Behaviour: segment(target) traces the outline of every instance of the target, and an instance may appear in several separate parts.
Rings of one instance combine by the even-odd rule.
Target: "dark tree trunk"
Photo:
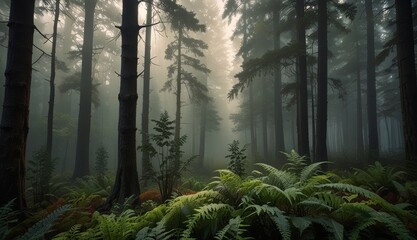
[[[142,145],[146,145],[148,143],[149,125],[149,113],[150,91],[150,78],[151,56],[151,35],[152,29],[150,26],[152,23],[152,6],[153,0],[150,0],[147,6],[147,16],[146,25],[149,26],[146,30],[145,45],[144,71],[143,95],[142,118],[142,124],[141,122],[142,128]],[[146,151],[142,151],[142,176],[146,181],[145,177],[147,173],[147,167],[149,164],[150,159],[149,158],[149,153]]]
[[[58,23],[59,19],[60,11],[60,0],[56,0],[54,24],[53,29],[52,43],[51,60],[51,65],[50,88],[50,93],[48,113],[47,132],[47,151],[48,161],[51,161],[52,154],[53,132],[54,105],[55,103],[55,84],[56,66],[55,68],[56,62],[56,52]]]
[[[140,192],[136,160],[136,108],[138,96],[137,91],[137,71],[138,57],[137,59],[139,30],[138,19],[138,1],[123,0],[123,8],[121,32],[122,40],[121,76],[119,99],[119,112],[118,135],[118,164],[115,182],[112,192],[107,201],[107,206],[111,206],[112,202],[123,203],[129,196],[138,196]]]
[[[301,156],[305,156],[309,157],[310,153],[309,145],[308,120],[308,102],[307,79],[307,72],[306,49],[306,38],[305,27],[303,23],[305,3],[304,0],[296,0],[297,29],[297,41],[302,49],[302,53],[297,59],[297,80],[298,84],[297,105],[297,112],[298,110],[297,119],[298,151]]]
[[[285,147],[283,126],[282,101],[282,93],[281,95],[282,88],[281,67],[282,66],[278,65],[274,72],[275,81],[274,86],[274,105],[275,105],[274,109],[275,131],[275,156],[276,160],[280,161],[280,163],[283,158],[283,154],[281,152],[285,152]],[[273,21],[274,33],[274,49],[277,50],[281,48],[281,43],[280,45],[281,38],[279,26],[280,22],[280,11],[279,7],[273,12],[274,23]]]
[[[200,133],[199,152],[199,158],[198,169],[203,171],[205,152],[205,143],[206,133],[207,113],[207,103],[203,102],[201,108],[201,114]]]
[[[29,108],[32,67],[32,53],[34,26],[33,20],[35,0],[23,0],[21,1],[11,1],[10,14],[8,25],[9,29],[9,34],[7,61],[5,73],[5,90],[1,123],[0,130],[0,207],[15,198],[15,209],[22,209],[26,208],[25,192],[25,167],[26,147],[28,128]]]
[[[417,162],[417,83],[415,61],[413,31],[412,8],[411,0],[395,0],[396,5],[397,37],[397,60],[399,72],[400,86],[403,127],[404,139],[406,155],[406,160],[410,161]]]
[[[366,15],[367,23],[367,108],[368,120],[369,142],[369,154],[370,160],[379,157],[378,129],[377,114],[376,91],[375,61],[374,31],[374,18],[373,11],[372,0],[365,0]]]
[[[249,120],[250,124],[251,148],[251,152],[253,160],[256,160],[257,156],[257,145],[256,130],[256,126],[255,119],[256,119],[254,111],[254,106],[253,94],[254,96],[253,89],[253,84],[249,85]]]
[[[262,99],[262,127],[263,147],[263,154],[264,162],[268,162],[268,114],[268,110],[267,106],[268,104],[267,87],[266,78],[262,78],[262,90],[263,94]]]
[[[357,91],[357,109],[356,114],[357,118],[356,123],[357,121],[356,142],[356,150],[357,160],[361,159],[363,156],[364,147],[363,138],[363,129],[362,118],[363,120],[362,111],[362,96],[361,77],[360,73],[361,71],[360,56],[360,52],[358,40],[356,40],[356,57],[357,65],[356,69],[357,81],[356,85]]]
[[[97,0],[85,0],[85,13],[84,32],[82,52],[82,66],[80,92],[80,102],[78,124],[77,140],[75,165],[73,174],[73,178],[82,177],[90,174],[89,165],[89,153],[90,137],[92,94],[92,64],[93,44],[94,22],[94,13]]]
[[[181,65],[182,57],[181,59],[182,51],[182,42],[183,32],[181,27],[178,32],[178,41],[177,70],[177,74],[176,85],[177,89],[176,94],[176,111],[175,126],[174,139],[177,143],[178,142],[180,138],[181,112],[181,96],[182,92],[181,85],[182,67]],[[175,159],[175,165],[177,169],[179,169],[180,159]]]
[[[328,87],[327,80],[328,69],[327,62],[327,54],[328,50],[327,37],[327,0],[318,0],[318,65],[317,88],[317,116],[316,125],[317,123],[316,132],[316,152],[315,161],[328,161],[327,150],[327,91]]]

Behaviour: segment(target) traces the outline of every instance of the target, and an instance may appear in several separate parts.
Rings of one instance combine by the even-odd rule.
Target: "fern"
[[[65,205],[57,209],[46,217],[31,227],[25,234],[18,238],[20,240],[40,239],[41,238],[46,234],[53,225],[54,223],[59,217],[70,209],[70,205]]]
[[[332,219],[323,217],[318,217],[320,218],[314,217],[316,218],[311,218],[312,222],[314,222],[320,225],[330,234],[329,239],[339,240],[343,240],[344,232],[344,226]]]
[[[195,210],[197,212],[187,219],[187,227],[182,234],[182,238],[189,238],[195,233],[203,239],[207,239],[213,235],[219,230],[217,228],[221,226],[227,216],[230,216],[234,209],[233,207],[227,204],[220,204],[214,203],[207,205],[203,206]]]
[[[284,240],[288,240],[291,239],[291,231],[289,222],[288,217],[283,214],[285,213],[276,207],[274,207],[266,205],[260,205],[252,204],[245,208],[244,213],[248,213],[247,217],[251,217],[253,215],[261,216],[262,213],[266,214],[275,225],[281,234],[281,235]]]
[[[216,233],[215,239],[220,240],[244,240],[249,239],[251,238],[245,237],[242,236],[245,234],[247,225],[243,223],[243,219],[239,216],[236,217],[231,219],[230,219],[228,224],[222,229]]]
[[[14,209],[12,207],[15,200],[13,199],[6,204],[1,207],[0,208],[0,239],[5,239],[7,235],[8,235],[10,231],[8,226],[9,224],[17,222],[17,215],[16,217],[17,212],[12,210]]]
[[[173,229],[169,231],[166,230],[162,222],[158,222],[155,228],[146,227],[142,229],[138,232],[136,236],[136,240],[169,240],[174,238],[175,233],[175,229]]]
[[[57,235],[52,239],[57,240],[69,240],[80,239],[82,234],[80,230],[81,226],[80,224],[76,224],[71,227],[69,231],[60,233],[60,234]]]

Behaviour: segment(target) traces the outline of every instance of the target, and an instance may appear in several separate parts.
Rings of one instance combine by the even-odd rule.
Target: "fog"
[[[228,144],[238,139],[242,147],[246,144],[248,159],[252,162],[266,162],[277,165],[283,164],[281,151],[299,150],[297,129],[297,83],[296,54],[279,58],[280,64],[273,65],[265,63],[263,68],[256,73],[244,71],[242,63],[257,59],[262,62],[267,53],[274,50],[274,31],[273,12],[267,10],[261,1],[251,1],[245,10],[243,6],[227,6],[221,1],[204,1],[182,0],[177,2],[194,13],[200,24],[205,24],[205,31],[187,31],[187,36],[204,41],[207,45],[207,49],[201,49],[202,55],[185,48],[184,52],[197,58],[211,71],[203,73],[189,67],[183,68],[192,72],[199,82],[206,86],[211,116],[207,116],[205,143],[204,168],[209,172],[219,168],[227,167]],[[342,164],[367,165],[367,153],[376,150],[369,147],[369,132],[367,82],[369,75],[367,59],[366,22],[365,6],[359,2],[352,9],[329,5],[328,44],[328,97],[327,134],[326,138],[329,160]],[[92,65],[92,100],[89,157],[92,166],[98,147],[103,146],[110,155],[109,170],[116,171],[118,139],[117,134],[119,104],[121,39],[120,30],[122,5],[119,1],[99,1],[95,7]],[[71,176],[76,156],[77,126],[80,102],[79,83],[81,77],[84,24],[84,5],[75,3],[61,3],[61,14],[58,25],[56,77],[55,82],[56,89],[52,154],[56,164],[55,173]],[[393,10],[378,11],[387,7],[387,3],[374,3],[374,21],[376,112],[377,145],[378,157],[391,161],[404,159],[404,149],[397,69],[395,63],[395,50],[387,44],[393,36],[395,29],[389,23],[394,15]],[[157,2],[152,10],[152,26],[140,29],[138,48],[138,94],[136,123],[137,129],[136,144],[141,147],[141,124],[142,118],[145,39],[146,29],[151,29],[150,108],[150,120],[157,120],[162,112],[167,111],[171,119],[175,121],[176,109],[176,88],[171,85],[167,87],[166,83],[170,78],[167,67],[174,62],[166,58],[167,47],[178,35],[171,25],[170,19]],[[48,112],[50,68],[54,11],[52,4],[39,1],[36,5],[33,59],[33,76],[31,88],[29,133],[27,146],[28,158],[45,144]],[[317,103],[317,24],[313,22],[306,25],[307,82],[308,136],[310,152],[306,153],[314,161],[316,141]],[[188,137],[183,149],[185,157],[200,155],[202,103],[190,85],[184,84],[181,95],[181,134]],[[291,46],[295,39],[294,9],[284,7],[278,41],[281,47]],[[281,149],[277,148],[274,90],[277,68],[280,69],[282,105],[281,111],[283,140]],[[7,35],[4,23],[1,27],[0,71],[4,72],[5,67]],[[139,25],[146,25],[146,5],[143,1],[139,6]],[[3,20],[7,20],[8,4],[2,2],[1,15]],[[142,165],[141,153],[138,149],[137,158],[139,173]],[[315,7],[307,6],[306,11],[315,12]],[[150,121],[150,133],[155,125]]]

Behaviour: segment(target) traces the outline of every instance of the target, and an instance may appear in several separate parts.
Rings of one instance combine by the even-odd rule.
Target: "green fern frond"
[[[376,221],[382,223],[392,232],[394,236],[396,236],[398,240],[412,240],[416,238],[412,234],[402,222],[396,217],[389,214],[385,212],[376,212],[376,211],[371,213],[371,217]]]
[[[247,237],[243,237],[244,233],[245,235],[247,225],[243,223],[243,219],[239,216],[230,219],[228,224],[219,231],[217,233],[215,237],[215,239],[220,240],[246,240],[251,239]]]
[[[303,182],[307,181],[309,179],[315,175],[316,175],[320,172],[321,168],[320,169],[321,165],[331,163],[329,162],[319,162],[315,163],[308,165],[301,170],[300,175],[300,181]]]
[[[331,184],[326,184],[318,185],[317,188],[321,188],[319,189],[325,188],[337,190],[344,192],[348,192],[361,195],[369,199],[376,204],[380,205],[386,212],[392,213],[403,218],[410,219],[414,221],[417,221],[417,217],[409,212],[400,208],[399,208],[392,204],[388,202],[377,194],[363,188],[348,184],[340,183],[329,183]]]
[[[272,221],[275,225],[281,234],[282,238],[285,240],[290,240],[291,238],[291,231],[289,222],[288,217],[284,215],[285,213],[278,208],[264,204],[265,205],[260,205],[252,204],[245,208],[244,213],[247,213],[246,217],[250,217],[257,214],[258,218],[262,213],[266,214]]]
[[[81,226],[80,224],[76,224],[71,227],[69,231],[65,232],[63,232],[53,237],[53,240],[73,240],[77,239],[77,240],[81,238],[81,234],[82,234],[80,231]]]
[[[25,240],[43,238],[43,237],[50,229],[53,225],[54,223],[59,217],[70,209],[70,205],[64,205],[48,215],[47,217],[38,222],[30,228],[29,229],[25,234],[18,238],[20,240]]]
[[[203,236],[203,239],[207,239],[211,235],[217,232],[217,228],[226,217],[230,216],[234,209],[233,207],[227,204],[221,204],[213,203],[208,205],[203,206],[195,210],[196,211],[187,221],[187,227],[182,234],[182,238],[190,238],[193,233],[198,233]]]
[[[325,202],[320,199],[313,197],[311,197],[298,203],[297,206],[301,207],[307,212],[320,211],[320,212],[324,210],[326,212],[330,212],[333,208],[330,206]]]
[[[136,240],[169,240],[174,238],[175,233],[175,229],[173,229],[169,231],[167,231],[163,223],[162,222],[158,222],[155,228],[146,227],[142,229],[138,232],[136,236]]]
[[[309,228],[312,223],[311,219],[309,218],[303,217],[299,217],[293,216],[289,218],[293,226],[299,231],[299,235],[302,236],[303,232],[308,228]]]
[[[257,163],[256,165],[261,167],[263,170],[267,172],[267,174],[265,177],[261,178],[264,182],[278,187],[282,189],[285,189],[294,186],[298,181],[298,177],[292,173],[285,171],[280,170],[273,167],[269,165],[262,163]]]
[[[283,190],[275,186],[264,183],[252,189],[256,197],[257,195],[257,200],[262,203],[270,203],[276,206],[292,206],[296,202],[305,196],[300,189],[293,187]]]
[[[12,207],[15,200],[13,199],[6,204],[0,207],[0,239],[5,239],[9,232],[9,227],[7,226],[11,223],[17,222],[16,213],[13,209]]]
[[[330,236],[329,235],[329,239],[339,240],[343,240],[344,232],[344,226],[334,220],[329,218],[320,217],[316,217],[311,219],[312,221],[322,226]]]

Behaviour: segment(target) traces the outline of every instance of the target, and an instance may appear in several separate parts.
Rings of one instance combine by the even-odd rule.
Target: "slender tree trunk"
[[[80,92],[80,102],[78,124],[75,167],[74,166],[73,178],[82,177],[90,174],[89,165],[89,155],[90,137],[92,94],[92,64],[93,44],[94,22],[94,13],[97,0],[85,0],[85,13],[84,32],[82,54],[82,66]]]
[[[310,153],[309,141],[308,124],[308,102],[307,79],[307,72],[306,49],[306,40],[305,27],[303,23],[305,3],[304,0],[296,0],[297,29],[297,40],[303,53],[298,57],[297,62],[297,72],[298,92],[297,96],[298,100],[297,105],[298,114],[297,119],[298,127],[297,125],[298,145],[298,151],[300,155],[309,157]]]
[[[60,0],[56,0],[55,13],[54,23],[53,28],[52,45],[51,58],[51,67],[50,86],[50,90],[49,105],[48,112],[47,135],[47,153],[48,161],[51,161],[52,155],[53,132],[54,105],[55,103],[55,84],[56,66],[55,68],[56,62],[56,54],[57,36],[58,24],[60,12]]]
[[[411,0],[395,0],[396,6],[397,36],[397,60],[399,72],[400,86],[403,127],[404,139],[406,156],[406,160],[416,163],[417,161],[417,91],[417,83],[414,46],[413,29],[412,6]]]
[[[2,117],[0,128],[0,206],[2,206],[15,198],[15,209],[22,209],[26,208],[25,190],[25,162],[29,112],[30,90],[32,74],[32,54],[34,25],[33,18],[35,0],[23,0],[21,1],[11,1],[10,14],[8,25],[9,29],[9,34],[7,61],[5,73],[5,88]]]
[[[199,158],[198,169],[203,170],[205,154],[205,145],[207,118],[207,104],[208,103],[204,102],[201,107],[201,114],[200,133],[199,152]]]
[[[251,148],[252,158],[255,160],[257,156],[257,146],[256,129],[255,116],[254,109],[254,105],[253,94],[254,96],[253,90],[253,86],[251,83],[249,86],[249,116],[250,128],[251,144]]]
[[[147,18],[146,23],[149,27],[148,26],[146,30],[145,45],[144,72],[143,95],[142,118],[141,126],[142,128],[142,145],[146,145],[149,141],[148,136],[149,138],[149,113],[150,91],[150,78],[151,56],[151,35],[152,29],[149,25],[153,24],[152,23],[152,8],[153,0],[149,0],[147,7]],[[142,176],[146,184],[146,177],[148,169],[150,159],[149,158],[149,153],[146,151],[142,151]]]
[[[181,54],[182,56],[182,41],[183,33],[182,28],[180,28],[178,34],[178,43],[177,70],[177,74],[176,85],[177,89],[176,94],[176,113],[175,126],[174,139],[177,143],[179,141],[180,137],[181,114],[181,96],[182,92],[181,85],[182,65],[181,63],[182,59]],[[178,170],[179,169],[180,159],[175,159],[175,166]]]
[[[374,16],[373,11],[372,0],[365,0],[366,15],[367,23],[367,108],[368,120],[369,142],[369,154],[370,159],[376,159],[379,155],[378,130],[377,114],[376,91],[375,61],[374,31]]]
[[[118,164],[116,177],[112,192],[107,201],[107,207],[111,206],[112,202],[123,203],[129,196],[138,196],[140,192],[136,160],[136,108],[138,96],[137,91],[137,73],[138,57],[137,59],[139,30],[138,19],[138,1],[123,0],[123,9],[121,30],[122,42],[121,73],[121,77],[119,99],[119,112],[118,135]]]
[[[275,131],[275,157],[280,163],[283,159],[283,155],[284,154],[280,153],[285,151],[285,147],[283,125],[283,121],[282,98],[282,93],[281,95],[282,87],[281,67],[279,64],[274,73],[275,80],[274,85],[274,109]],[[274,49],[277,50],[281,48],[281,42],[280,44],[281,38],[280,29],[279,24],[280,26],[280,7],[277,7],[273,13],[274,41]]]
[[[315,98],[316,95],[315,94],[314,77],[313,66],[310,66],[309,68],[310,80],[310,85],[311,103],[312,123],[311,125],[312,129],[312,154],[311,161],[313,162],[315,161],[316,153],[316,123]]]
[[[268,162],[268,110],[267,106],[268,104],[267,87],[266,78],[262,78],[262,90],[263,94],[262,99],[262,127],[263,147],[263,154],[264,162]]]
[[[327,150],[327,88],[328,90],[327,82],[327,76],[328,72],[327,61],[328,44],[327,43],[327,0],[318,0],[318,60],[317,93],[317,118],[316,125],[317,123],[316,132],[316,154],[315,161],[328,161]]]
[[[360,54],[359,43],[357,39],[356,41],[356,57],[357,65],[356,70],[357,80],[356,84],[357,96],[357,102],[356,115],[357,119],[356,120],[357,124],[356,135],[356,154],[357,160],[361,159],[363,156],[364,149],[363,136],[363,125],[362,120],[363,122],[362,109],[362,95],[361,78],[360,71],[361,73]]]

